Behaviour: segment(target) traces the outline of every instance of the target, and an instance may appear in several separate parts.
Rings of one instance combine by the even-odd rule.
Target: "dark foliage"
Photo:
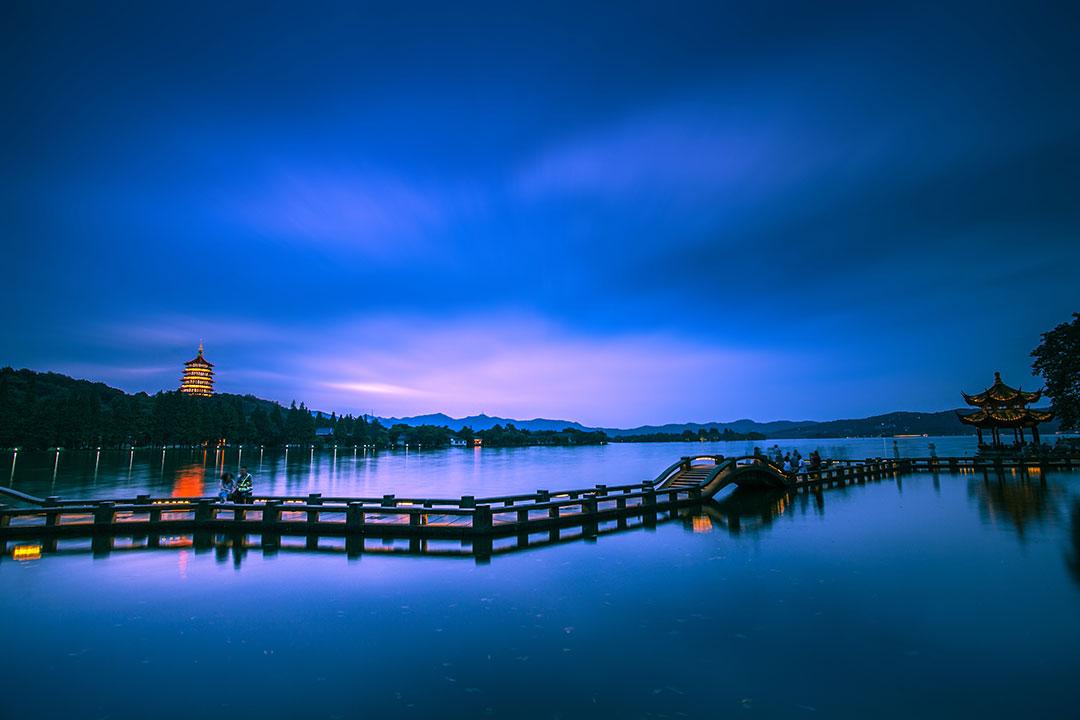
[[[162,445],[194,445],[220,442],[261,444],[312,443],[321,438],[347,443],[385,445],[388,441],[386,429],[378,423],[348,416],[315,417],[303,403],[284,408],[280,404],[251,396],[220,394],[210,398],[190,397],[176,391],[130,395],[100,383],[74,379],[58,374],[6,368],[0,370],[0,447],[44,448],[49,447],[75,448]],[[316,429],[329,423],[332,430],[328,436],[319,436]]]
[[[1046,392],[1052,401],[1052,406],[1062,429],[1073,430],[1080,428],[1080,313],[1074,313],[1072,323],[1063,323],[1043,334],[1041,343],[1033,352],[1033,374],[1041,375],[1046,385]]]

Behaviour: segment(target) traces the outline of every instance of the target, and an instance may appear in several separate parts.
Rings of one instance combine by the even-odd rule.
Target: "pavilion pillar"
[[[1021,446],[1025,445],[1025,440],[1024,429],[1022,426],[1018,429],[1019,431],[1019,441]]]
[[[1032,429],[1033,439],[1034,444],[1039,445],[1041,444],[1038,426],[1034,425]]]
[[[977,428],[978,445],[980,448],[983,444],[983,439],[982,432],[981,428]]]

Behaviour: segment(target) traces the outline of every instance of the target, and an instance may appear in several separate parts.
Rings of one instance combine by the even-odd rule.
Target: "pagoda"
[[[189,395],[203,397],[211,397],[213,393],[213,364],[205,359],[203,353],[203,346],[200,341],[197,356],[184,364],[184,369],[179,392]]]
[[[989,430],[991,434],[990,448],[1002,448],[1001,430],[1010,428],[1013,432],[1015,445],[1021,446],[1025,445],[1024,429],[1030,427],[1035,445],[1040,443],[1038,427],[1039,423],[1050,421],[1053,417],[1052,411],[1029,409],[1027,405],[1038,401],[1041,397],[1041,391],[1027,392],[1009,386],[1003,383],[999,372],[995,372],[995,380],[991,386],[982,392],[972,395],[961,393],[967,403],[979,409],[969,414],[957,413],[960,421],[976,428],[980,447],[984,447],[983,430]]]

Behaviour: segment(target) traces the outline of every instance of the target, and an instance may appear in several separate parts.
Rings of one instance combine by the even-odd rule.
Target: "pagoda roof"
[[[213,364],[206,360],[203,355],[203,348],[202,343],[200,343],[197,356],[191,360],[184,363],[185,366],[198,365],[209,367],[213,367]]]
[[[1051,421],[1054,415],[1052,411],[1023,408],[991,408],[979,410],[969,414],[964,414],[957,412],[958,419],[966,424],[981,428],[1011,428],[1034,427],[1041,423]]]
[[[1005,384],[1002,380],[999,372],[995,372],[995,379],[993,384],[982,392],[972,395],[961,393],[965,400],[970,405],[978,407],[1008,405],[1024,405],[1038,401],[1042,395],[1041,391],[1025,392],[1018,388],[1013,388]]]

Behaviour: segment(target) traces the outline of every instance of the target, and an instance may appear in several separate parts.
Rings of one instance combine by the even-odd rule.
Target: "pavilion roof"
[[[1020,406],[1036,402],[1041,398],[1041,391],[1025,392],[1018,388],[1013,388],[1005,384],[1002,380],[999,372],[995,372],[995,379],[993,384],[982,392],[972,395],[961,393],[967,403],[975,407]]]
[[[1022,428],[1035,427],[1040,423],[1047,422],[1053,419],[1053,411],[1022,408],[991,408],[989,409],[982,409],[966,415],[958,412],[957,414],[960,421],[966,424],[981,428]]]

